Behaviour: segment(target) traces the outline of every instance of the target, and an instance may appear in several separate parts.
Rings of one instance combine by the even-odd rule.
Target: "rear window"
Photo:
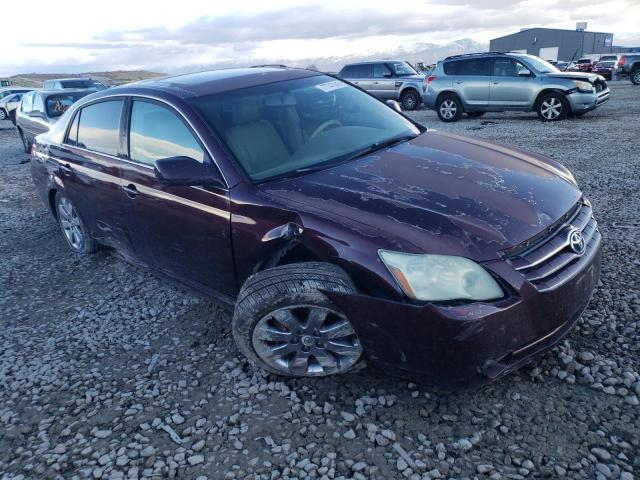
[[[93,104],[83,108],[80,112],[77,138],[78,146],[90,150],[97,152],[115,156],[118,152],[119,148],[119,128],[123,103],[123,100],[113,100]]]
[[[49,117],[58,117],[62,115],[69,107],[79,99],[87,94],[81,93],[76,93],[72,94],[64,94],[52,95],[46,98],[46,112]]]
[[[61,83],[63,88],[71,89],[74,88],[89,88],[93,87],[93,83],[92,81],[84,80],[66,80],[68,81],[59,82]]]

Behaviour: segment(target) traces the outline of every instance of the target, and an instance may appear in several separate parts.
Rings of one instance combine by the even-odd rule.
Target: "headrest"
[[[244,124],[258,120],[260,115],[259,106],[257,99],[251,98],[247,98],[239,101],[234,107],[235,107],[232,112],[232,122],[236,125]]]

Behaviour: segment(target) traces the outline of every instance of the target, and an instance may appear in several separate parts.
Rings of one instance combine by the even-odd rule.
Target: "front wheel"
[[[537,110],[538,117],[543,121],[556,121],[565,119],[569,113],[569,107],[566,98],[560,93],[554,93],[556,92],[546,94],[540,99]]]
[[[74,253],[83,254],[89,254],[98,250],[98,244],[90,235],[82,219],[81,219],[75,206],[67,196],[61,192],[56,192],[55,203],[57,218],[65,238],[69,247]]]
[[[344,373],[354,367],[362,355],[362,346],[350,321],[321,291],[331,291],[345,293],[355,293],[355,288],[345,272],[332,264],[316,262],[307,262],[281,266],[259,272],[248,279],[241,289],[234,313],[232,324],[234,339],[240,351],[255,365],[275,374],[292,377],[313,377]]]
[[[640,69],[639,69],[632,73],[631,78],[631,82],[636,85],[640,85]]]
[[[442,95],[437,102],[436,109],[439,119],[444,122],[453,122],[457,121],[462,117],[463,107],[459,98],[455,95]]]
[[[407,111],[415,110],[419,106],[420,102],[420,97],[417,92],[412,90],[404,91],[401,97],[400,102],[403,110],[409,110]]]

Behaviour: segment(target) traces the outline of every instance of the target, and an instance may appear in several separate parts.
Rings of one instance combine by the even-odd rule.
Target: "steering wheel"
[[[332,126],[338,127],[342,127],[342,123],[337,120],[333,119],[324,122],[316,128],[312,134],[311,133],[310,139],[313,139],[325,130]]]

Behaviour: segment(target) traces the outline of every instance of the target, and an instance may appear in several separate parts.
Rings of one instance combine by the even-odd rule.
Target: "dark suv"
[[[601,238],[590,206],[569,171],[554,159],[421,127],[377,99],[343,81],[316,72],[282,68],[251,68],[198,73],[118,87],[85,97],[70,107],[49,133],[37,137],[30,166],[37,191],[58,222],[72,252],[91,254],[102,245],[113,247],[134,263],[145,265],[233,309],[232,330],[239,349],[255,364],[278,375],[317,376],[345,372],[365,361],[413,377],[440,383],[457,384],[497,379],[556,343],[572,328],[587,305],[599,277]]]
[[[428,85],[424,100],[427,107],[435,109],[440,119],[446,122],[458,121],[465,112],[470,116],[479,116],[486,112],[515,111],[535,111],[543,122],[561,120],[571,115],[579,116],[600,106],[609,100],[610,93],[607,84],[601,76],[589,73],[562,72],[548,62],[531,55],[511,53],[507,54],[490,52],[449,57],[438,63],[435,70],[427,80]]]

